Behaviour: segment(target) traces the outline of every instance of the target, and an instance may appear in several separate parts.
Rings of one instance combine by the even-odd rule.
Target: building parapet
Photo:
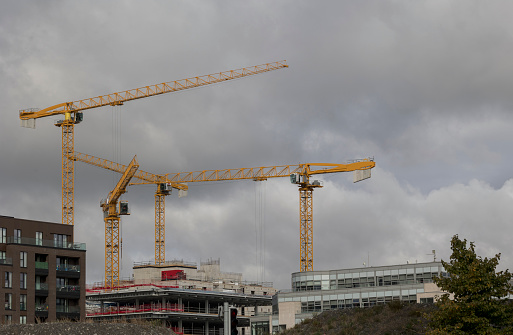
[[[165,263],[158,265],[154,263],[156,262],[148,261],[134,262],[133,265],[135,267],[144,267],[146,266],[161,267],[178,266],[193,267],[197,268],[197,263],[193,262],[184,261],[183,259],[179,260],[177,259],[173,259],[175,260],[171,260],[164,262]]]
[[[143,284],[125,283],[125,285],[114,287],[108,287],[99,282],[92,285],[87,285],[86,291],[88,295],[105,293],[121,291],[125,291],[156,288],[157,289],[176,289],[189,292],[195,292],[199,291],[206,292],[211,292],[236,295],[241,295],[241,292],[234,292],[221,288],[214,288],[209,290],[184,288],[177,285],[161,285],[154,283]],[[251,296],[269,296],[269,294],[251,294]],[[246,296],[249,294],[242,294]]]
[[[273,282],[268,282],[250,281],[241,281],[240,283],[241,285],[250,286],[267,287],[273,287]]]
[[[242,273],[232,272],[224,272],[224,270],[221,274],[223,275],[223,278],[227,278],[224,280],[229,280],[236,277],[242,277]],[[220,280],[222,278],[216,278]]]
[[[64,243],[52,240],[44,240],[33,238],[21,237],[9,236],[6,240],[6,244],[18,244],[38,246],[56,248],[66,249],[81,250],[86,251],[86,244],[84,243],[72,242]]]

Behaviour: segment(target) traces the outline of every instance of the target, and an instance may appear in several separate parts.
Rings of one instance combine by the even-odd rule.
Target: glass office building
[[[373,267],[292,273],[291,279],[291,290],[280,291],[273,298],[273,330],[288,328],[313,314],[332,309],[356,308],[363,308],[385,303],[395,300],[410,302],[432,302],[434,297],[442,293],[433,283],[433,276],[446,275],[441,262],[430,262],[426,263],[420,263]]]

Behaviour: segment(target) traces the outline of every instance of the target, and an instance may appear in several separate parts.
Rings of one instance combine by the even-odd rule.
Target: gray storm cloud
[[[378,265],[430,260],[429,253],[435,248],[440,258],[448,258],[450,237],[455,234],[476,242],[485,257],[501,251],[503,268],[512,267],[509,220],[512,196],[511,163],[512,98],[510,92],[513,68],[509,59],[513,43],[513,24],[509,17],[513,4],[500,1],[475,2],[461,1],[398,2],[394,1],[289,1],[209,2],[179,3],[123,1],[77,3],[61,1],[3,2],[0,6],[0,215],[60,222],[60,129],[52,125],[57,118],[38,119],[36,130],[19,128],[18,110],[25,108],[43,107],[147,85],[286,59],[290,68],[180,93],[138,100],[119,107],[85,111],[83,122],[75,128],[75,150],[110,159],[115,156],[126,165],[136,153],[142,170],[160,173],[318,162],[345,162],[353,158],[375,157],[377,165],[370,180],[353,185],[349,174],[324,175],[325,188],[314,191],[314,269],[325,269],[362,266],[363,262]],[[265,253],[265,278],[280,288],[290,287],[290,273],[299,270],[299,217],[297,188],[285,178],[267,181],[263,193],[251,181],[191,186],[188,198],[179,199],[175,194],[167,198],[166,257],[197,261],[219,256],[225,271],[243,272],[246,280],[258,279],[258,255]],[[75,181],[76,239],[88,244],[87,282],[103,280],[103,220],[98,200],[107,195],[118,177],[103,170],[77,163]],[[132,262],[153,259],[153,186],[131,186],[125,197],[132,205],[132,215],[123,219],[123,276],[129,276]],[[265,247],[258,246],[258,233],[264,230]],[[256,205],[256,197],[265,199],[264,210]],[[263,210],[264,224],[254,218]]]

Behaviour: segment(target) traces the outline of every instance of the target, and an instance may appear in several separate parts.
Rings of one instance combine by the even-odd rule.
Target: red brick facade
[[[86,259],[85,244],[74,242],[73,231],[74,226],[45,222],[19,219],[11,217],[0,216],[0,299],[4,302],[0,306],[0,323],[33,323],[41,321],[55,321],[59,319],[78,320],[85,320],[85,275]]]

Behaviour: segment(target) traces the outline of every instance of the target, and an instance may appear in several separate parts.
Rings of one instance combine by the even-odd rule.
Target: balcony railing
[[[35,264],[35,268],[38,269],[43,269],[48,270],[48,262],[44,262],[36,261]]]
[[[49,247],[66,249],[81,250],[86,250],[86,244],[84,243],[72,242],[64,243],[52,240],[44,240],[33,238],[8,236],[6,240],[6,244],[22,244]]]
[[[56,270],[59,271],[80,272],[80,265],[61,264],[57,264]]]
[[[56,312],[61,313],[80,313],[80,307],[78,306],[56,306]]]
[[[57,292],[68,292],[79,293],[80,291],[80,286],[76,285],[66,285],[62,286],[57,286]]]
[[[0,259],[0,265],[13,265],[13,263],[12,258],[2,258],[4,259]]]
[[[48,310],[48,304],[40,304],[35,306],[35,311],[38,312],[47,312]]]
[[[48,284],[46,283],[36,283],[36,288],[34,289],[39,290],[43,290],[48,291]]]

